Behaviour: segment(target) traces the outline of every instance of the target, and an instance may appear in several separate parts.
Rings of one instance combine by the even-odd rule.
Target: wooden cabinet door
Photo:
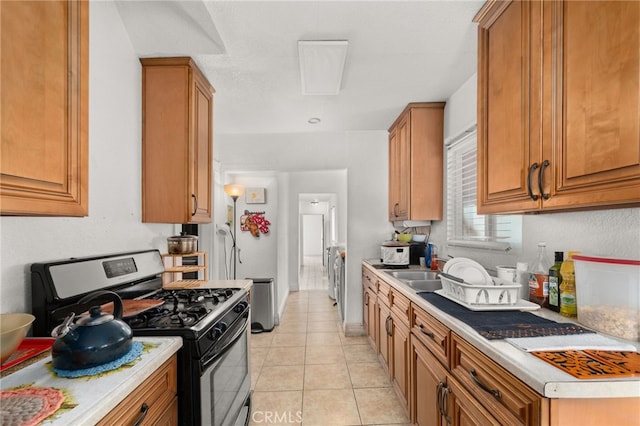
[[[141,60],[143,67],[143,128],[142,149],[143,165],[142,222],[163,223],[206,223],[211,221],[212,149],[213,89],[190,58],[145,58]]]
[[[640,2],[636,1],[564,1],[544,2],[545,42],[546,87],[544,109],[553,112],[546,117],[544,138],[545,142],[544,160],[551,162],[545,177],[549,198],[543,201],[544,208],[559,208],[640,202],[640,78]]]
[[[194,204],[190,222],[201,223],[211,222],[212,196],[212,136],[213,130],[212,126],[213,112],[213,94],[210,88],[200,75],[196,74],[194,78],[194,116],[196,121],[194,133],[193,157],[190,161],[193,167],[191,172],[192,180],[192,196]]]
[[[391,319],[390,310],[383,302],[382,304],[379,297],[378,299],[377,307],[378,313],[378,355],[383,365],[389,374],[391,374],[391,365],[390,363],[391,359],[390,355],[391,351],[390,342],[391,344],[390,333],[391,333],[390,326]]]
[[[405,407],[408,409],[409,363],[409,354],[410,350],[409,343],[409,330],[408,325],[403,322],[396,314],[392,312],[390,324],[392,344],[391,371],[392,382],[397,393]]]
[[[1,55],[0,85],[2,92],[2,103],[0,109],[1,162],[0,167],[0,214],[8,215],[84,216],[88,215],[88,119],[89,1],[52,1],[0,1]]]
[[[367,313],[368,317],[368,333],[369,341],[372,347],[377,351],[379,346],[378,339],[378,310],[377,306],[376,293],[372,289],[368,289],[367,292],[368,309]]]
[[[611,206],[640,205],[640,83],[637,77],[640,73],[640,1],[556,1],[513,1],[488,3],[476,18],[479,23],[478,101],[478,212],[482,214],[572,209]]]
[[[410,194],[412,181],[411,183],[411,138],[409,120],[410,115],[406,115],[399,123],[397,127],[398,141],[397,145],[398,189],[398,214],[396,220],[405,220],[410,218],[409,214],[411,206]]]
[[[389,138],[389,221],[398,221],[408,219],[409,205],[410,177],[410,156],[411,158],[409,128],[406,114],[405,117],[391,130]]]
[[[538,96],[533,85],[537,79],[530,71],[536,64],[535,49],[539,40],[530,35],[541,6],[525,1],[494,2],[479,18],[478,50],[478,213],[485,214],[515,210],[522,211],[538,209],[541,205],[539,195],[535,201],[531,199],[528,184],[535,193],[539,192],[535,184],[537,175],[539,150],[539,137],[529,131],[539,124],[539,117],[530,115],[530,106]]]
[[[443,389],[447,382],[447,372],[420,341],[411,338],[411,361],[410,404],[411,418],[413,422],[419,426],[438,426],[447,425],[446,419],[441,415],[442,403],[441,397]]]

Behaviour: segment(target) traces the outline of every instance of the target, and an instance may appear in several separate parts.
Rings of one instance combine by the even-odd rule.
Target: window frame
[[[445,143],[446,161],[445,168],[446,172],[445,203],[447,207],[447,246],[462,247],[506,252],[521,245],[522,222],[520,216],[514,215],[477,215],[477,127],[474,125],[458,136]],[[472,236],[464,232],[464,228],[483,233],[478,236]],[[469,207],[474,208],[476,212],[470,213],[463,212]],[[481,222],[481,227],[473,225]],[[469,203],[471,195],[474,202]],[[459,164],[452,164],[455,160]]]

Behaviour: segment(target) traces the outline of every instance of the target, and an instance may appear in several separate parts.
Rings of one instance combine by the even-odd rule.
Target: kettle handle
[[[121,319],[123,312],[123,305],[122,301],[120,297],[117,293],[111,291],[105,290],[101,290],[89,294],[85,296],[78,301],[78,304],[83,304],[102,296],[107,296],[108,299],[114,303],[114,309],[113,314],[114,318]]]

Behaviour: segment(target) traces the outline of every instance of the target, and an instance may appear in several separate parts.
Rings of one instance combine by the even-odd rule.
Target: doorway
[[[327,289],[325,262],[325,218],[324,214],[301,214],[301,265],[299,277],[300,290],[312,290]]]

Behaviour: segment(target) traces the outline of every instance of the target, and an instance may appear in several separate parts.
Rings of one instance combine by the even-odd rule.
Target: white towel
[[[555,336],[527,337],[523,338],[506,338],[505,340],[518,348],[528,352],[535,351],[583,350],[587,349],[598,350],[625,351],[638,351],[634,345],[615,340],[596,333],[586,333],[582,334]]]

